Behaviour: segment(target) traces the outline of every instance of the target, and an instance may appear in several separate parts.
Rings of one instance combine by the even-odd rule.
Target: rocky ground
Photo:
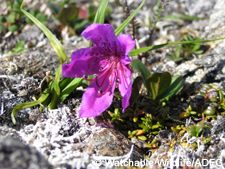
[[[1,61],[0,73],[0,169],[27,169],[64,168],[68,169],[77,168],[99,168],[99,166],[95,161],[107,159],[110,160],[125,160],[130,159],[136,161],[143,159],[147,152],[135,140],[129,139],[111,126],[108,126],[98,123],[96,119],[79,119],[77,116],[82,92],[82,88],[71,98],[65,104],[61,104],[59,109],[53,110],[45,109],[42,113],[37,108],[24,110],[19,112],[16,127],[12,124],[10,114],[13,107],[17,104],[26,101],[31,100],[36,93],[41,81],[45,76],[48,71],[53,73],[58,64],[57,59],[47,40],[41,32],[34,26],[27,25],[19,35],[13,36],[5,36],[0,38],[0,63]],[[208,85],[213,84],[225,90],[225,41],[209,42],[209,48],[201,57],[196,56],[178,63],[170,60],[166,57],[171,50],[165,49],[149,53],[147,57],[141,57],[143,63],[149,65],[149,70],[157,72],[168,71],[174,74],[185,76],[185,91],[190,97],[194,97],[203,84]],[[172,21],[165,21],[157,22],[155,34],[152,38],[155,43],[162,43],[166,40],[175,40],[182,30],[194,31],[198,36],[207,39],[222,38],[225,28],[225,0],[176,0],[174,1],[165,1],[164,11],[164,15],[177,11],[181,11],[187,14],[205,18],[205,19],[179,23]],[[185,159],[192,160],[197,158],[202,159],[220,159],[223,163],[225,159],[225,138],[224,131],[225,119],[223,115],[219,115],[207,125],[211,127],[208,132],[212,137],[209,145],[202,144],[201,138],[195,137],[191,137],[187,132],[181,137],[176,136],[171,130],[167,129],[162,130],[156,137],[161,143],[157,150],[149,150],[148,161],[154,161],[158,158],[165,159],[169,161],[167,168],[175,168],[175,162],[181,159]],[[137,21],[140,25],[137,34],[140,46],[149,44],[148,40],[151,35],[146,17],[152,17],[150,9],[153,9],[154,2],[147,1],[145,6],[138,16]],[[67,53],[70,54],[73,50],[86,45],[80,37],[75,36],[64,39],[64,45]],[[23,53],[9,56],[5,54],[18,40],[23,40],[27,44],[32,43],[33,48],[29,48]],[[113,11],[112,16],[113,24],[117,26],[123,16],[123,8],[119,7]],[[186,99],[181,102],[182,98],[178,98],[179,101],[177,107],[181,107],[188,103]],[[221,168],[225,167],[225,163],[219,167],[214,164],[209,165],[205,168]],[[183,125],[187,126],[194,123],[190,117]],[[104,162],[100,168],[115,168]],[[189,146],[193,143],[196,143],[197,147],[194,152]],[[164,168],[155,164],[148,167],[151,168]],[[128,5],[137,5],[128,0]],[[182,145],[185,139],[186,146]],[[201,168],[198,165],[193,168]],[[116,6],[112,1],[111,5]]]

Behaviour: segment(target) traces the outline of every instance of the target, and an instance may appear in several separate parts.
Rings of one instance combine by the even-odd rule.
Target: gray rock
[[[196,0],[198,1],[194,0],[183,0],[183,2],[184,2],[189,14],[194,16],[205,17],[206,17],[212,14],[214,6],[217,1],[218,0]]]
[[[126,154],[130,151],[131,147],[132,144],[130,140],[129,140],[123,135],[119,132],[113,129],[109,128],[102,128],[96,132],[91,134],[87,140],[84,141],[88,144],[86,144],[86,149],[85,151],[90,154],[95,154],[99,156],[109,156],[113,157],[118,156],[122,156]],[[132,157],[133,156],[132,160],[137,160],[137,161],[143,158],[143,157],[140,152],[138,152],[136,147],[132,153]]]
[[[18,132],[14,129],[10,128],[7,126],[0,126],[0,160],[1,166],[0,164],[0,169],[19,169],[17,168],[26,169],[49,169],[53,168],[48,162],[43,155],[40,154],[36,149],[25,144]]]
[[[6,126],[0,126],[0,137],[1,139],[5,137],[10,137],[14,139],[19,140],[22,142],[22,139],[16,130],[8,127]]]
[[[9,137],[5,137],[0,139],[0,169],[19,169],[17,168],[24,169],[51,169],[53,168],[48,162],[36,149],[32,148],[27,145],[25,145],[19,141],[13,138]]]

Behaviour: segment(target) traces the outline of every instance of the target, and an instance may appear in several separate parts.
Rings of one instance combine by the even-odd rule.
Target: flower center
[[[101,60],[99,72],[98,76],[96,76],[96,84],[98,88],[98,93],[101,95],[103,95],[108,92],[113,92],[113,88],[114,88],[118,80],[117,77],[117,66],[119,62],[119,59],[115,57],[112,56],[102,61]]]

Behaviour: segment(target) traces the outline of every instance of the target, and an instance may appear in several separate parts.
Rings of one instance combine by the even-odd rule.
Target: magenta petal
[[[121,45],[123,45],[123,46],[126,50],[125,51],[125,55],[129,55],[128,54],[135,46],[135,42],[131,37],[130,35],[122,34],[118,36],[118,39]]]
[[[62,73],[64,77],[69,77],[71,78],[80,77],[84,76],[98,73],[99,66],[98,68],[99,59],[94,55],[92,51],[95,50],[92,48],[84,48],[73,52],[71,62],[68,64],[63,64],[62,69]]]
[[[107,43],[111,41],[115,41],[116,39],[116,35],[115,37],[114,31],[111,25],[109,24],[92,24],[86,28],[82,33],[82,36],[89,40],[90,40],[94,43],[98,45],[98,44],[103,43]]]
[[[122,59],[120,60],[123,65],[129,65],[131,62],[132,61],[128,55],[125,55],[119,59]]]
[[[86,28],[82,33],[82,37],[83,36],[87,39],[92,41],[94,46],[95,46],[101,51],[102,57],[113,55],[118,55],[122,54],[122,50],[124,50],[121,46],[117,38],[111,25],[109,24],[92,24]]]
[[[128,66],[121,64],[119,65],[118,66],[118,71],[117,69],[119,80],[119,85],[118,83],[119,90],[121,94],[122,97],[125,96],[125,95],[127,92],[129,86],[132,82],[131,77],[132,73],[130,68]]]
[[[121,94],[122,98],[123,96],[122,103],[123,111],[127,108],[129,104],[129,100],[131,95],[132,89],[132,81],[131,77],[132,73],[129,67],[125,65],[121,64],[120,63],[118,70],[117,69],[119,80],[119,85],[118,83],[119,90]]]
[[[132,91],[132,83],[130,83],[129,87],[128,85],[127,93],[123,96],[122,101],[122,103],[123,113],[125,110],[129,105],[129,103]]]
[[[105,75],[101,75],[95,79],[94,80],[90,86],[88,87],[83,95],[82,100],[81,107],[79,113],[80,117],[94,117],[98,116],[108,108],[109,108],[112,102],[115,88],[115,83],[109,83],[115,80],[115,77],[112,73],[109,77],[107,73],[107,72],[103,74]],[[101,83],[101,91],[100,93],[99,87],[99,83]]]

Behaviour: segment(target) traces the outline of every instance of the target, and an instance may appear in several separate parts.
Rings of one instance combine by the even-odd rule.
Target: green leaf
[[[137,60],[133,60],[132,63],[132,68],[138,71],[141,75],[143,79],[145,84],[146,84],[147,80],[150,75],[150,73],[144,64],[140,61],[136,59]]]
[[[203,130],[204,126],[204,124],[200,122],[198,124],[194,125],[191,126],[187,128],[188,133],[192,136],[195,137],[199,137]]]
[[[59,86],[61,91],[74,79],[72,78],[64,78],[60,80]]]
[[[38,12],[35,17],[41,22],[44,23],[46,23],[47,19],[47,17],[42,13]]]
[[[96,23],[104,23],[105,18],[105,14],[109,0],[101,0],[100,3],[99,7],[96,14],[94,21]]]
[[[172,82],[165,92],[163,92],[160,96],[159,94],[158,99],[162,100],[160,101],[167,100],[168,100],[173,96],[177,94],[182,90],[184,82],[183,78],[180,76],[175,76],[172,78]]]
[[[37,100],[32,102],[27,102],[19,104],[14,107],[12,112],[11,115],[12,120],[13,124],[16,124],[16,119],[15,118],[17,111],[27,108],[29,108],[35,106],[39,104],[39,101]]]
[[[14,32],[18,30],[18,26],[14,25],[12,25],[8,27],[8,29],[10,32]]]
[[[72,92],[78,87],[79,87],[83,79],[81,78],[76,78],[72,80],[62,91],[60,97],[61,101],[64,102],[65,100],[71,93]]]
[[[13,12],[9,14],[6,19],[7,22],[13,24],[11,23],[15,23],[16,19],[16,14],[17,13]]]
[[[23,41],[19,41],[15,44],[17,45],[7,54],[18,54],[23,52],[24,50],[25,52],[25,42]]]
[[[27,102],[16,105],[13,109],[11,115],[11,117],[13,124],[16,124],[16,117],[15,119],[17,111],[27,108],[33,107],[38,105],[45,101],[48,97],[50,95],[47,93],[43,93],[39,99],[31,102]]]
[[[155,73],[151,76],[148,78],[147,83],[147,89],[151,91],[148,91],[151,93],[151,97],[153,100],[157,99],[158,95],[162,94],[165,90],[166,91],[171,82],[171,77],[170,73],[166,72],[162,72],[164,73]]]
[[[143,6],[146,0],[142,0],[142,2],[140,4],[131,14],[125,21],[122,21],[124,22],[120,24],[115,31],[115,34],[118,35],[122,32],[125,28],[132,20],[137,14]]]
[[[129,53],[129,56],[138,56],[139,54],[147,52],[153,50],[159,49],[167,45],[168,45],[168,43],[164,43],[164,44],[157,45],[153,45],[148,47],[145,47],[133,50]]]
[[[180,45],[178,45],[175,50],[171,52],[168,56],[169,59],[175,61],[173,62],[178,62],[184,59],[184,56],[183,58],[181,54],[182,50],[182,46]]]
[[[60,65],[56,70],[55,74],[55,78],[52,85],[53,85],[53,87],[55,91],[58,96],[60,95],[60,89],[59,84],[61,76],[62,69],[62,65]]]
[[[203,113],[207,116],[211,116],[216,114],[216,110],[215,106],[212,105],[214,104],[210,105],[205,109]]]
[[[60,84],[61,73],[62,71],[62,65],[60,65],[56,70],[55,74],[55,78],[50,87],[51,89],[51,95],[52,93],[50,104],[47,106],[51,109],[53,109],[57,108],[58,100],[59,102],[59,98],[61,91],[59,83]]]
[[[59,40],[55,37],[56,36],[52,34],[50,30],[37,19],[31,14],[23,9],[22,7],[23,5],[23,1],[20,8],[20,9],[31,21],[35,23],[35,25],[39,27],[43,32],[49,40],[51,45],[55,51],[58,56],[59,60],[61,64],[65,62],[67,58],[67,56],[64,50],[62,45]]]
[[[142,141],[146,141],[147,139],[147,137],[143,135],[142,136],[138,136],[138,139]]]
[[[75,21],[78,17],[79,13],[79,9],[75,3],[71,3],[67,6],[62,8],[58,14],[57,12],[57,17],[59,21],[65,25],[69,25],[70,23]]]
[[[223,37],[224,38],[220,38],[209,40],[204,40],[200,39],[194,40],[184,41],[180,41],[170,42],[158,45],[154,45],[150,46],[137,49],[132,50],[129,54],[129,56],[138,56],[139,54],[147,52],[153,50],[161,48],[167,46],[167,47],[172,46],[174,46],[184,44],[198,44],[217,41],[220,40],[224,40],[225,38]]]
[[[49,109],[56,109],[57,107],[57,105],[59,101],[59,96],[54,89],[51,93],[51,100],[48,106]]]
[[[4,32],[6,28],[4,26],[0,21],[0,33]]]
[[[142,82],[142,77],[138,76],[138,77],[134,79],[132,86],[132,90],[131,101],[132,104],[137,102],[139,96],[139,92],[141,88]]]

